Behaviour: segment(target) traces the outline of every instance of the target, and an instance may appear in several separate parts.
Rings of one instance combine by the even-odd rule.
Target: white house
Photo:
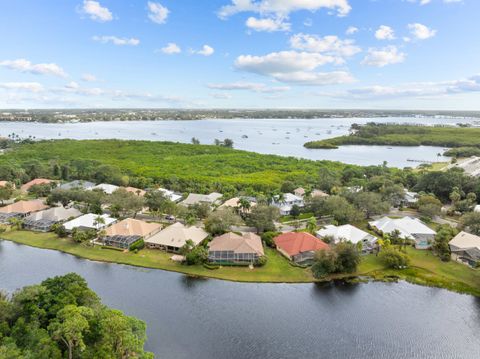
[[[354,244],[361,242],[363,245],[364,250],[372,249],[377,239],[376,237],[356,227],[349,224],[340,226],[328,225],[316,232],[318,238],[323,239],[321,238],[329,237],[333,239],[334,243],[337,243],[343,241],[349,241]]]
[[[281,201],[279,196],[274,197],[272,205],[278,208],[279,208],[281,216],[282,215],[289,215],[293,206],[296,205],[299,207],[304,207],[304,202],[303,198],[295,195],[291,193],[287,193],[283,195],[283,199]]]
[[[462,231],[449,242],[449,246],[451,251],[451,258],[461,263],[473,266],[476,266],[479,261],[480,263],[480,237],[466,232]]]
[[[219,201],[223,194],[214,192],[207,195],[203,194],[200,194],[190,193],[185,200],[183,200],[180,204],[187,206],[204,203],[211,205],[219,204]]]
[[[419,195],[418,193],[409,191],[405,189],[405,191],[403,203],[408,206],[412,206],[416,204],[418,201]]]
[[[480,205],[476,205],[474,209],[474,212],[480,212]]]
[[[416,218],[408,217],[409,216],[397,219],[385,217],[375,221],[369,222],[370,226],[379,232],[385,234],[390,234],[395,231],[399,232],[401,238],[413,240],[417,249],[429,249],[436,234],[436,232],[424,224],[423,222]]]
[[[89,213],[74,219],[70,221],[63,224],[64,228],[68,231],[72,231],[75,227],[76,228],[84,230],[93,229],[98,230],[108,226],[116,222],[116,218],[112,218],[105,214],[100,215]],[[99,223],[103,221],[105,223]]]
[[[182,195],[176,193],[170,190],[165,189],[163,188],[159,188],[158,191],[162,192],[166,198],[175,203],[181,200],[182,199]]]
[[[105,184],[103,183],[96,186],[87,189],[89,190],[93,190],[97,189],[101,190],[107,194],[111,194],[117,190],[119,189],[119,187],[115,185],[109,184]]]

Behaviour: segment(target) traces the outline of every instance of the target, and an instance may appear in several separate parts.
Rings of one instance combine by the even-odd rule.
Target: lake
[[[387,160],[389,166],[398,167],[415,167],[420,163],[407,160],[434,162],[439,161],[448,161],[449,159],[439,155],[445,150],[441,147],[398,147],[374,146],[343,146],[336,150],[308,149],[302,146],[305,142],[334,137],[347,134],[352,123],[363,124],[369,122],[400,123],[445,124],[465,123],[473,121],[468,119],[442,118],[392,118],[336,118],[314,119],[272,119],[258,120],[249,119],[178,121],[140,121],[122,122],[118,121],[106,122],[51,124],[15,122],[0,122],[0,137],[15,133],[23,137],[34,136],[40,139],[58,139],[62,138],[81,139],[104,139],[108,138],[163,141],[168,141],[190,143],[192,137],[198,138],[202,144],[212,144],[215,139],[233,138],[235,148],[266,154],[273,154],[319,160],[330,160],[359,165],[378,165]]]
[[[260,284],[238,283],[209,279],[195,279],[176,273],[88,261],[55,251],[39,249],[0,240],[0,287],[10,292],[25,285],[35,284],[51,276],[74,272],[82,275],[107,305],[120,309],[147,322],[149,339],[146,348],[156,353],[158,358],[179,359],[187,358],[204,359],[227,358],[231,359],[348,358],[356,359],[371,358],[463,358],[468,359],[480,357],[480,298],[449,292],[445,290],[412,285],[405,283],[374,283],[350,285],[280,284]]]

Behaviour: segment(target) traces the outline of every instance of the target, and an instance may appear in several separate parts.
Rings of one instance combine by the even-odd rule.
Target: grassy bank
[[[55,164],[60,166],[68,165],[71,176],[88,179],[103,165],[112,166],[123,174],[131,177],[152,179],[157,182],[167,184],[171,187],[187,188],[216,187],[232,186],[238,189],[250,187],[260,190],[269,190],[278,189],[285,180],[304,182],[316,177],[320,168],[327,168],[334,171],[343,169],[345,165],[337,162],[323,161],[313,161],[273,155],[266,155],[210,145],[195,145],[165,142],[106,140],[53,140],[21,145],[0,157],[0,165],[28,165],[35,163],[48,168]],[[110,181],[114,177],[109,171],[107,176]]]
[[[422,145],[427,146],[458,147],[480,147],[480,128],[450,127],[419,126],[411,125],[368,124],[359,128],[354,134],[317,141],[308,142],[304,144],[305,147],[315,149],[322,149],[337,148],[342,145],[377,145],[400,146],[418,146]]]
[[[80,245],[69,239],[60,239],[51,233],[36,233],[24,231],[11,231],[1,234],[1,238],[15,242],[36,247],[57,250],[87,259],[108,262],[179,272],[192,275],[242,282],[274,282],[296,283],[315,282],[310,270],[291,266],[287,260],[272,249],[265,249],[269,260],[264,267],[252,269],[241,267],[225,267],[214,270],[207,269],[202,266],[186,266],[174,262],[169,259],[171,255],[157,250],[144,249],[137,254]],[[403,279],[417,284],[444,288],[454,291],[480,296],[480,270],[475,270],[455,262],[442,262],[428,251],[419,251],[408,247],[408,253],[412,261],[411,267],[404,270],[389,270],[385,268],[375,255],[364,256],[355,276],[366,276],[379,280]],[[346,277],[342,275],[336,275],[326,279],[340,279]]]

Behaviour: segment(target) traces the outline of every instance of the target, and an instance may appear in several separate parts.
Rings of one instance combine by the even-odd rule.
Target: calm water
[[[268,359],[289,358],[460,358],[480,358],[480,299],[443,290],[412,285],[405,283],[394,284],[374,283],[344,286],[304,284],[244,284],[213,280],[197,280],[178,274],[155,270],[140,269],[127,266],[86,261],[69,255],[0,241],[0,288],[12,291],[22,286],[37,283],[50,276],[76,272],[86,278],[89,284],[102,298],[105,303],[145,320],[148,326],[148,349],[155,352],[159,358],[217,359],[260,358]]]
[[[274,154],[319,160],[324,159],[362,165],[377,165],[386,160],[390,166],[401,167],[415,167],[419,163],[406,161],[410,159],[425,161],[445,161],[445,157],[437,156],[445,150],[440,147],[402,147],[390,148],[383,146],[345,146],[335,150],[310,150],[303,147],[305,142],[338,136],[347,134],[352,123],[387,122],[437,124],[452,124],[471,121],[466,119],[404,118],[359,118],[333,119],[329,118],[312,120],[299,119],[235,120],[170,121],[101,122],[66,124],[51,124],[6,122],[0,123],[0,137],[14,132],[23,137],[31,135],[41,139],[60,138],[87,139],[101,139],[108,138],[183,142],[189,143],[192,137],[196,137],[204,144],[212,144],[215,139],[233,138],[235,148],[267,154]]]

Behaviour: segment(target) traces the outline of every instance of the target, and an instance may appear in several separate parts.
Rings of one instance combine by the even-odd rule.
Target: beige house
[[[9,205],[0,208],[0,222],[5,224],[9,222],[9,219],[14,218],[23,218],[30,214],[50,208],[42,202],[44,201],[38,200],[31,200],[29,201],[19,201]]]
[[[190,193],[185,200],[179,203],[185,206],[187,206],[204,203],[208,204],[212,206],[218,204],[219,204],[220,199],[223,195],[219,193],[215,192],[211,193],[207,195],[203,194]]]
[[[462,231],[449,242],[449,246],[451,251],[451,258],[461,263],[473,266],[476,266],[480,261],[480,237],[466,232]]]
[[[133,187],[124,187],[124,189],[128,192],[132,193],[141,197],[145,196],[146,192],[145,190],[140,189]]]
[[[23,192],[28,192],[28,190],[32,187],[36,185],[41,185],[50,184],[54,181],[48,179],[40,178],[36,178],[38,179],[30,180],[32,181],[26,183],[20,187],[20,190]]]
[[[188,227],[179,222],[176,222],[149,238],[145,239],[145,243],[148,248],[160,249],[171,252],[178,252],[185,245],[188,240],[190,240],[196,245],[198,245],[206,239],[209,234],[201,228],[193,226]]]
[[[108,227],[105,231],[105,236],[100,240],[105,245],[125,249],[129,249],[132,244],[142,239],[146,240],[156,234],[162,229],[162,225],[157,223],[150,223],[135,219],[127,218]]]
[[[261,239],[259,236],[253,233],[244,233],[240,235],[230,232],[214,238],[209,244],[209,252],[208,257],[210,261],[220,263],[231,263],[252,264],[258,261],[259,258],[265,255]]]
[[[217,208],[221,209],[224,208],[229,208],[238,209],[240,206],[240,202],[241,198],[237,197],[235,197],[226,201],[221,205]],[[251,211],[249,210],[257,205],[256,201],[255,203],[251,198],[244,197],[249,201],[250,209],[245,210],[245,212],[249,212]]]

